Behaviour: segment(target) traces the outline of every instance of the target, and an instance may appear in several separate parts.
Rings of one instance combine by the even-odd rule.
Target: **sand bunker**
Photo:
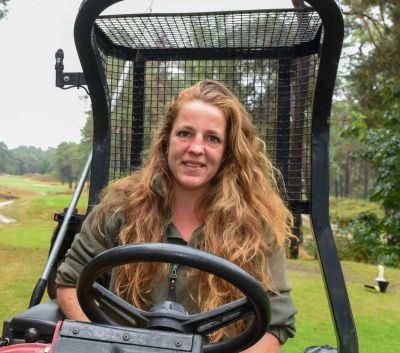
[[[13,223],[17,221],[13,219],[5,216],[0,213],[0,222],[5,223]],[[12,200],[7,201],[1,202],[0,203],[0,208],[11,204],[15,201]]]

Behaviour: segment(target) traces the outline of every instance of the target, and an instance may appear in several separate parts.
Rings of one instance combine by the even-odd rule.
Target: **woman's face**
[[[180,108],[173,125],[169,141],[168,158],[168,165],[173,177],[173,184],[175,191],[179,190],[195,190],[205,192],[209,186],[209,183],[216,174],[220,167],[226,147],[227,131],[227,123],[223,113],[220,109],[210,104],[199,101],[192,101],[183,104]]]

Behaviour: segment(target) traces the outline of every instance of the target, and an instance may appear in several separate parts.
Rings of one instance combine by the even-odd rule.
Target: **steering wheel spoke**
[[[120,321],[124,321],[124,323],[130,326],[139,327],[145,327],[148,323],[149,320],[145,317],[147,312],[139,309],[131,305],[96,282],[94,282],[90,290],[90,292],[94,299],[98,302],[99,306],[105,309],[111,321],[117,322],[121,324]],[[118,318],[118,320],[112,319],[114,318]]]
[[[202,313],[193,315],[182,325],[191,332],[206,335],[230,324],[254,314],[254,312],[247,298],[243,298],[221,306],[215,309]]]

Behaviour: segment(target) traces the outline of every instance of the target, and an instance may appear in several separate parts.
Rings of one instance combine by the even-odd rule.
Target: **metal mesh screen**
[[[249,111],[260,137],[265,143],[267,152],[284,177],[288,201],[304,201],[309,199],[311,140],[311,119],[314,88],[318,64],[317,52],[319,17],[309,10],[288,11],[207,14],[130,16],[102,17],[95,22],[103,37],[100,44],[111,102],[111,143],[108,181],[130,174],[132,169],[140,166],[143,154],[148,147],[168,103],[178,92],[202,79],[211,79],[223,82],[236,94]],[[203,48],[210,51],[201,53],[181,51],[187,49]],[[262,51],[269,47],[268,53],[260,56],[249,54]],[[228,56],[219,57],[224,48],[231,50]],[[310,47],[314,48],[310,54]]]
[[[241,48],[292,47],[313,40],[319,30],[320,20],[318,14],[309,9],[296,10],[290,10],[231,12],[186,14],[182,15],[154,14],[144,15],[104,16],[96,21],[97,26],[111,41],[115,45],[127,48],[147,49],[156,48]]]

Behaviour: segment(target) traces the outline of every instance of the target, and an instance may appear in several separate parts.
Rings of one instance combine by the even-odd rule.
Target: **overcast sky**
[[[81,0],[10,0],[8,17],[0,22],[0,141],[5,142],[9,149],[24,145],[30,145],[42,148],[55,147],[62,141],[80,142],[80,131],[86,120],[85,111],[90,109],[90,101],[84,100],[85,94],[82,89],[61,90],[55,87],[54,56],[57,49],[63,48],[65,56],[64,63],[65,71],[81,71],[73,40],[73,26]],[[114,6],[108,13],[136,12],[140,13],[147,12],[150,4],[154,12],[175,12],[239,9],[248,8],[260,8],[267,3],[271,7],[291,7],[291,0],[249,0],[245,2],[230,0],[145,0],[128,0]]]

